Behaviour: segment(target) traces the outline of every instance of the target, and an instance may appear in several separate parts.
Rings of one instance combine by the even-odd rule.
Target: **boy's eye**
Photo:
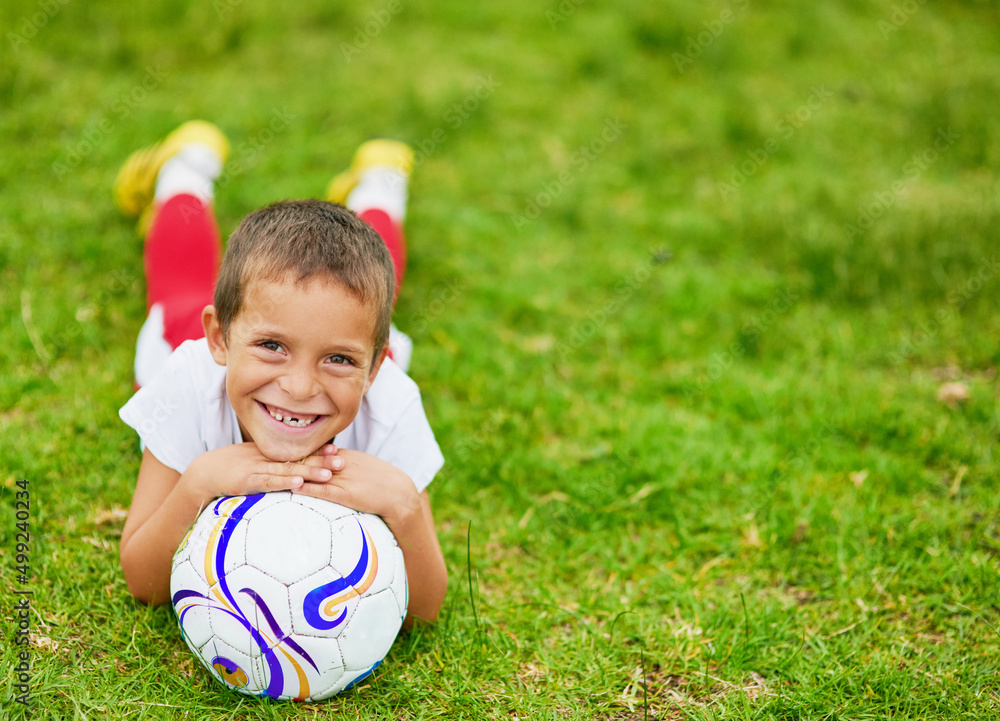
[[[267,350],[276,351],[280,350],[281,347],[280,344],[274,341],[262,341],[259,345]]]
[[[332,356],[328,359],[331,363],[339,365],[348,365],[352,364],[352,360],[342,355],[337,354]]]

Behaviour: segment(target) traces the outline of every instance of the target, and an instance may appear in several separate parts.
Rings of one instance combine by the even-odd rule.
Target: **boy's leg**
[[[147,319],[139,333],[135,361],[136,385],[141,387],[153,377],[173,350],[186,340],[200,338],[203,334],[201,315],[205,306],[211,303],[221,255],[221,241],[211,206],[194,195],[185,193],[172,196],[159,206],[146,238],[144,254],[144,266],[147,288]]]
[[[389,250],[392,258],[395,275],[395,298],[399,293],[405,272],[406,262],[406,249],[401,220],[395,220],[385,211],[372,208],[355,213],[379,233]],[[390,326],[389,343],[389,355],[404,371],[408,371],[410,361],[412,356],[413,344],[409,336],[398,330],[394,324]]]
[[[160,144],[134,155],[123,168],[115,188],[120,207],[131,214],[140,214],[148,223],[144,253],[148,317],[139,334],[135,363],[136,385],[141,387],[152,378],[172,351],[184,341],[202,337],[201,313],[204,307],[211,303],[221,256],[221,239],[211,206],[214,179],[219,175],[228,150],[228,142],[219,130],[209,124],[197,121],[184,125]],[[147,206],[136,203],[128,209],[120,199],[145,199]]]
[[[327,199],[345,205],[376,230],[384,241],[391,255],[395,276],[395,293],[397,298],[405,275],[407,257],[403,224],[406,208],[408,179],[413,166],[413,150],[402,142],[384,139],[377,139],[362,144],[355,154],[350,168],[333,179],[327,190]],[[412,352],[412,340],[393,325],[390,329],[389,346],[390,357],[406,372]]]
[[[389,250],[392,258],[396,281],[395,294],[398,297],[405,273],[407,256],[402,221],[393,219],[386,211],[374,208],[358,211],[348,205],[359,217],[370,225],[379,233]]]
[[[408,180],[413,167],[414,155],[412,149],[403,142],[386,139],[375,139],[361,144],[355,154],[350,168],[333,179],[327,189],[327,199],[345,205],[378,232],[390,251],[395,271],[397,297],[405,274],[406,262],[406,248],[403,230],[408,192]]]

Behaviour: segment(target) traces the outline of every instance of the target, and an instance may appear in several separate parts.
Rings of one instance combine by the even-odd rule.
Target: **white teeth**
[[[304,419],[296,419],[292,417],[285,417],[271,410],[269,407],[265,406],[265,407],[269,414],[277,420],[287,425],[294,427],[303,427],[308,425],[314,421],[319,416],[314,416],[308,420]]]

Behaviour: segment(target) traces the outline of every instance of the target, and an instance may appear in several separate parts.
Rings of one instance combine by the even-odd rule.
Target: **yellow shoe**
[[[152,145],[134,152],[126,161],[120,169],[113,186],[113,193],[116,205],[127,216],[142,216],[147,224],[150,216],[149,209],[153,201],[157,176],[164,163],[179,152],[186,144],[197,143],[206,145],[216,151],[223,163],[227,160],[230,148],[229,140],[217,126],[206,121],[194,120],[182,124],[162,140]]]
[[[379,166],[397,169],[408,176],[412,172],[414,161],[414,153],[411,147],[400,141],[380,138],[368,141],[359,146],[353,158],[350,168],[334,177],[329,184],[326,191],[326,200],[344,205],[350,193],[357,185],[362,174],[368,169]]]

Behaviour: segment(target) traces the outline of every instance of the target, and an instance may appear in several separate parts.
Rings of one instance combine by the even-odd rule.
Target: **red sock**
[[[394,221],[385,211],[374,209],[367,209],[357,215],[374,228],[382,238],[390,252],[394,268],[395,278],[395,294],[397,297],[405,274],[406,264],[406,252],[405,241],[402,226]]]
[[[221,259],[221,239],[212,208],[192,195],[182,194],[171,197],[159,208],[145,243],[144,262],[147,290],[147,310],[154,304],[160,304],[164,314],[164,338],[174,349],[186,340],[201,338],[204,334],[201,321],[202,309],[213,302],[214,288]]]

